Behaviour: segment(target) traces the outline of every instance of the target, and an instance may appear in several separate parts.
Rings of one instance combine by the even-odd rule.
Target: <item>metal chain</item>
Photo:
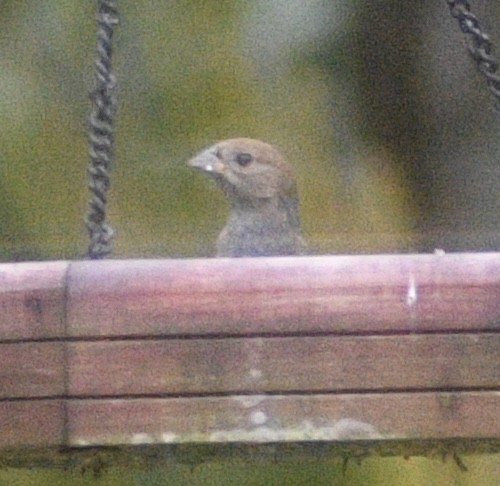
[[[500,106],[500,76],[496,74],[499,66],[498,62],[492,55],[492,43],[488,35],[481,29],[477,17],[471,13],[470,5],[467,0],[447,0],[448,5],[452,16],[458,20],[462,32],[469,35],[471,40],[469,48],[472,56],[477,65],[479,70],[486,79],[489,88],[497,100],[497,107]]]
[[[116,80],[111,69],[112,48],[111,43],[114,27],[118,22],[117,11],[111,0],[98,0],[98,10],[97,59],[95,65],[95,74],[96,86],[91,96],[93,104],[90,116],[89,141],[89,152],[90,158],[88,170],[90,197],[89,206],[85,219],[85,223],[89,234],[90,242],[87,256],[92,259],[100,259],[110,253],[112,248],[113,230],[105,221],[107,200],[106,196],[110,183],[109,173],[112,165],[114,138],[113,126],[116,109],[116,101],[115,96]]]

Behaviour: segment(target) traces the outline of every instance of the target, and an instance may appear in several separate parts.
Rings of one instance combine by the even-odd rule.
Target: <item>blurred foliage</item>
[[[109,221],[117,233],[114,257],[181,256],[211,256],[214,240],[226,217],[225,200],[212,185],[184,165],[191,155],[216,140],[237,136],[261,138],[280,146],[295,169],[301,194],[304,233],[317,253],[360,252],[498,249],[500,238],[500,181],[498,121],[490,94],[466,54],[466,44],[444,1],[401,2],[397,0],[351,1],[243,0],[126,1],[117,2],[121,17],[114,40],[119,106],[116,134],[116,157],[109,200]],[[2,0],[0,22],[0,254],[2,260],[80,258],[88,247],[83,222],[88,196],[86,185],[88,94],[92,88],[95,41],[95,2]],[[473,7],[488,32],[494,33],[500,19],[500,6],[479,0]]]

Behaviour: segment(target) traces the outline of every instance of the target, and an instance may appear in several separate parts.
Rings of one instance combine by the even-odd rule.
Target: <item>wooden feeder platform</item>
[[[461,254],[289,257],[249,259],[66,261],[0,264],[0,465],[20,466],[44,462],[60,464],[88,454],[135,455],[199,461],[243,452],[253,457],[309,456],[313,458],[381,453],[402,455],[440,453],[499,452],[500,446],[500,253]]]

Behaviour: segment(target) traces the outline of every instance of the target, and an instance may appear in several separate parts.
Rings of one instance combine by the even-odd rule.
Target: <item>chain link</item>
[[[493,46],[489,36],[481,29],[477,17],[471,13],[471,8],[468,0],[447,0],[448,5],[452,16],[458,20],[461,31],[470,36],[470,43],[469,50],[481,73],[485,77],[490,90],[497,100],[497,107],[500,107],[500,77],[497,73],[499,64],[492,54],[492,50]]]
[[[111,169],[113,155],[114,135],[113,127],[116,108],[116,101],[115,97],[116,81],[111,69],[111,60],[112,52],[111,43],[114,27],[118,22],[117,11],[110,0],[98,0],[98,13],[97,17],[98,29],[96,72],[96,86],[91,96],[93,103],[90,117],[89,140],[89,152],[90,158],[88,170],[90,197],[89,206],[85,221],[90,240],[87,256],[92,259],[100,259],[110,253],[112,248],[113,232],[112,228],[105,223],[106,215],[107,192],[110,184],[109,173]]]

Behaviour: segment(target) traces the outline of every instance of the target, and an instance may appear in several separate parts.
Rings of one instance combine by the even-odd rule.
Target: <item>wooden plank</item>
[[[63,445],[65,421],[64,403],[60,400],[34,400],[30,401],[0,401],[0,448],[25,447],[40,447],[59,446]]]
[[[39,397],[59,396],[63,394],[65,389],[64,350],[64,344],[59,342],[47,342],[43,343],[0,343],[0,355],[1,359],[0,374],[0,398]]]
[[[499,438],[500,432],[498,414],[500,407],[500,395],[494,392],[473,392],[469,393],[411,393],[315,395],[199,397],[192,398],[106,400],[73,400],[68,403],[68,433],[70,446],[133,444],[219,442],[346,441],[350,440],[481,438]]]
[[[500,334],[470,335],[466,334],[446,335],[387,336],[346,336],[204,339],[188,339],[80,342],[70,343],[68,349],[69,393],[74,396],[90,396],[221,393],[307,391],[350,391],[432,389],[447,389],[473,387],[499,387],[500,367],[498,356],[500,345]]]
[[[37,339],[61,336],[64,332],[65,277],[69,262],[45,262],[13,263],[0,264],[0,340]]]
[[[353,333],[500,330],[500,253],[479,254],[415,255],[337,256],[286,258],[183,260],[131,260],[125,261],[77,262],[71,264],[68,311],[69,332],[74,336],[196,335],[213,334],[243,335],[269,333]]]

